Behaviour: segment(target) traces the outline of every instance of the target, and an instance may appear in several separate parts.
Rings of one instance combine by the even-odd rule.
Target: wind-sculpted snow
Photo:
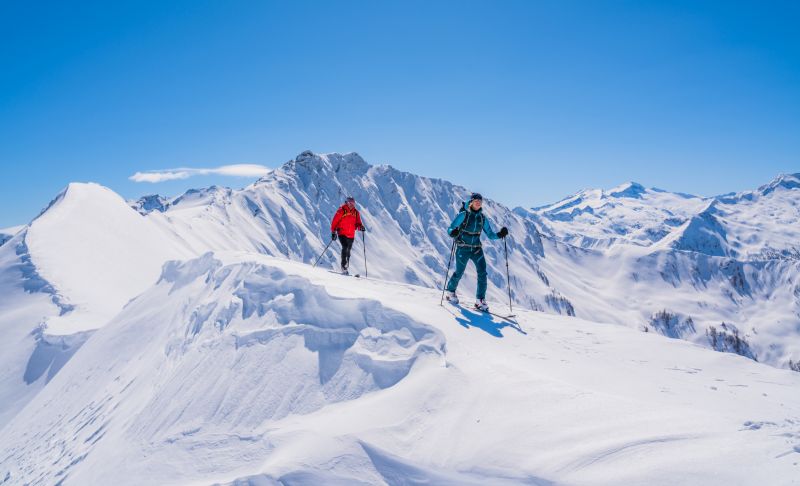
[[[25,231],[21,230],[7,244],[0,247],[0,429],[39,392],[81,345],[86,338],[86,334],[69,336],[62,339],[48,335],[45,331],[47,321],[69,312],[73,309],[54,288],[51,284],[39,275],[25,244]]]
[[[36,341],[36,347],[28,360],[23,378],[26,385],[30,385],[42,379],[46,385],[81,347],[91,335],[92,331],[72,334],[64,336],[50,336],[44,332],[44,326],[40,326],[32,333]]]
[[[98,330],[34,399],[0,433],[0,478],[8,484],[116,485],[211,484],[534,484],[792,484],[800,446],[800,374],[620,326],[520,310],[517,324],[457,306],[439,306],[439,291],[411,285],[347,277],[282,258],[239,252],[212,254],[165,265],[157,283],[126,306],[108,325]],[[743,346],[742,342],[717,334],[721,346]],[[660,320],[670,327],[673,319],[667,314]]]
[[[191,386],[191,394],[203,398],[200,404],[189,404],[158,424],[158,430],[190,415],[202,421],[248,426],[291,413],[307,413],[329,403],[355,398],[367,392],[394,385],[407,374],[421,353],[443,354],[443,339],[438,332],[374,301],[333,298],[321,287],[311,285],[301,277],[287,276],[283,271],[253,263],[224,266],[209,253],[197,260],[166,265],[161,281],[172,285],[169,291],[172,300],[191,293],[196,280],[215,289],[207,295],[190,298],[179,337],[170,339],[165,350],[167,357],[180,362],[176,371],[183,382],[174,388],[162,391],[152,405],[155,417]],[[221,364],[230,373],[251,376],[240,391],[207,380]],[[257,410],[235,411],[242,395],[252,394],[267,389],[272,398],[260,402]],[[213,412],[207,405],[214,403]]]
[[[772,334],[756,334],[767,327],[779,335],[796,334],[800,305],[772,271],[789,271],[785,278],[795,280],[796,265],[761,265],[757,261],[797,261],[800,221],[794,176],[782,176],[757,191],[715,198],[705,198],[627,183],[609,190],[585,190],[558,203],[528,211],[519,208],[511,211],[487,197],[485,210],[498,226],[508,226],[512,236],[507,240],[513,303],[524,308],[615,322],[642,329],[647,328],[709,346],[705,331],[724,322],[735,322],[753,345],[753,355],[780,367],[800,353],[800,339],[772,341]],[[451,244],[444,230],[469,190],[441,180],[430,179],[399,171],[389,166],[371,166],[356,154],[317,154],[306,151],[247,188],[230,192],[220,188],[192,191],[172,201],[165,213],[153,212],[148,217],[179,235],[198,252],[214,249],[244,249],[313,263],[329,242],[329,219],[346,194],[355,196],[367,226],[366,241],[356,243],[352,265],[357,272],[363,270],[363,243],[367,244],[371,275],[383,279],[440,288]],[[489,268],[489,300],[500,302],[508,301],[504,254],[500,242],[485,242],[484,248]],[[661,326],[650,326],[651,315],[662,310],[684,312],[695,326],[677,334]],[[338,242],[321,259],[322,266],[336,267]],[[471,267],[460,289],[463,298],[475,290]],[[763,311],[769,295],[780,295],[784,305]]]
[[[59,315],[62,316],[74,310],[75,307],[67,302],[63,295],[58,292],[51,283],[41,276],[36,265],[32,262],[31,255],[26,242],[26,237],[27,233],[24,230],[14,241],[11,245],[17,258],[7,264],[5,268],[10,272],[19,271],[20,281],[23,290],[30,293],[41,293],[49,295],[52,301],[59,309]]]
[[[94,185],[73,184],[59,195],[28,227],[20,228],[13,238],[0,247],[0,384],[0,428],[26,405],[62,368],[82,346],[93,332],[121,309],[124,304],[155,281],[162,263],[167,256],[180,254],[163,235],[150,233],[153,228],[110,190]]]
[[[251,251],[311,264],[321,253],[320,268],[337,267],[339,243],[330,244],[329,219],[346,194],[355,196],[368,231],[358,237],[351,262],[352,270],[364,274],[364,254],[369,258],[369,277],[441,289],[451,243],[445,229],[470,191],[446,181],[418,176],[387,166],[371,166],[357,154],[317,154],[306,151],[242,190],[215,187],[191,190],[175,198],[149,196],[128,205],[115,193],[95,184],[71,184],[26,228],[1,247],[19,252],[11,264],[25,291],[48,296],[59,307],[54,316],[52,307],[26,322],[28,354],[7,370],[25,368],[37,348],[35,363],[49,362],[38,358],[56,355],[49,346],[63,336],[99,329],[157,278],[162,264],[169,259],[197,257],[210,250]],[[746,355],[780,368],[800,359],[799,232],[797,176],[786,175],[754,191],[708,199],[629,183],[610,190],[588,190],[550,206],[533,210],[510,210],[486,195],[485,210],[497,228],[507,225],[511,235],[506,241],[484,241],[489,281],[488,297],[494,308],[507,305],[509,292],[515,307],[615,323],[685,339],[709,348],[735,352],[743,346],[714,346],[708,332],[724,323],[736,327],[749,347]],[[651,316],[658,312],[679,313],[694,324],[677,331],[669,326],[652,325]],[[458,291],[462,300],[470,301],[475,289],[474,268],[470,265]],[[16,292],[0,296],[11,307],[22,301]],[[37,375],[14,372],[0,378],[25,383],[23,377]],[[508,244],[509,281],[506,275],[504,243]]]
[[[59,420],[36,432],[36,440],[50,445],[42,449],[20,449],[0,460],[6,468],[18,465],[12,474],[13,482],[53,483],[74,475],[73,470],[108,441],[145,445],[145,455],[192,447],[193,437],[221,430],[239,437],[230,444],[249,443],[260,452],[269,449],[269,441],[261,437],[248,438],[253,428],[291,414],[307,414],[324,407],[396,385],[421,361],[431,363],[444,360],[444,338],[440,332],[374,300],[336,297],[302,277],[288,275],[282,270],[252,262],[224,264],[210,253],[191,261],[167,263],[158,284],[128,305],[115,320],[95,335],[26,412],[38,414],[58,400]],[[65,360],[50,350],[37,348],[25,376],[35,380],[47,370],[46,360]],[[27,433],[11,425],[10,436]],[[97,464],[82,469],[90,478]],[[118,451],[123,458],[132,451]]]
[[[293,471],[278,477],[267,475],[256,475],[239,478],[223,486],[267,486],[306,485],[367,486],[376,484],[420,486],[425,485],[442,485],[481,486],[489,484],[499,486],[525,485],[532,486],[553,486],[554,482],[531,476],[515,477],[492,474],[481,471],[459,472],[445,472],[423,465],[417,465],[362,441],[359,443],[368,461],[361,455],[353,454],[336,458],[340,462],[349,462],[350,471],[339,473],[309,469]],[[358,475],[351,474],[353,469],[365,471]],[[374,474],[366,474],[367,471]]]
[[[520,326],[460,307],[438,306],[451,240],[444,231],[469,191],[453,184],[367,163],[356,154],[304,153],[242,190],[215,187],[191,190],[176,198],[149,196],[129,205],[108,189],[92,184],[71,184],[29,226],[18,228],[0,250],[0,482],[37,484],[294,483],[395,484],[401,476],[423,483],[640,483],[701,478],[705,484],[778,483],[794,474],[800,442],[796,372],[765,368],[755,361],[797,371],[800,358],[800,188],[798,175],[785,175],[756,190],[706,199],[629,183],[609,191],[589,190],[545,208],[510,210],[487,197],[484,209],[497,227],[508,226],[511,238],[483,243],[489,269],[489,301],[500,312],[511,298]],[[333,243],[314,270],[310,265],[330,242],[329,220],[346,194],[355,196],[369,232],[355,246],[350,269],[362,273],[366,246],[370,279],[347,278],[327,271],[338,259],[338,243]],[[475,286],[472,266],[458,292],[468,303]],[[510,290],[506,281],[504,242],[509,246]],[[704,349],[654,334],[690,341]]]

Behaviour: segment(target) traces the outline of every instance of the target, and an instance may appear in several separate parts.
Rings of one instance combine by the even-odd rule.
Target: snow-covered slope
[[[798,374],[783,370],[800,362],[800,261],[796,247],[800,176],[784,175],[754,191],[709,198],[675,194],[630,183],[608,191],[587,191],[547,208],[512,210],[487,198],[484,209],[497,228],[506,225],[512,297],[522,328],[462,309],[437,306],[451,244],[445,230],[469,190],[449,183],[367,163],[358,155],[304,153],[242,190],[214,187],[193,190],[174,198],[149,196],[130,203],[97,184],[71,184],[30,225],[16,229],[0,251],[0,479],[12,483],[51,483],[224,484],[399,484],[410,478],[422,483],[635,484],[793,484],[800,447]],[[346,278],[326,271],[337,264],[338,242],[327,250],[317,270],[309,266],[329,243],[329,219],[346,194],[355,196],[369,230],[354,248],[352,268],[363,274],[365,242],[370,279]],[[508,303],[503,241],[484,244],[489,270],[489,297],[496,311]],[[467,303],[476,283],[471,266],[459,291]]]
[[[485,210],[497,226],[509,226],[508,248],[512,299],[518,306],[656,331],[718,349],[732,350],[780,367],[800,358],[800,304],[798,262],[790,251],[794,230],[784,228],[797,218],[795,177],[783,176],[756,191],[710,199],[649,189],[632,182],[608,191],[588,191],[551,206],[533,211],[511,210],[489,199]],[[386,166],[371,166],[356,154],[317,154],[305,152],[243,190],[214,187],[193,190],[173,199],[150,195],[124,209],[118,196],[96,186],[79,186],[90,208],[108,208],[109,215],[84,212],[74,218],[88,227],[75,232],[68,213],[62,216],[59,201],[34,222],[31,233],[43,235],[31,249],[32,261],[67,303],[77,308],[61,318],[66,330],[97,328],[154,279],[163,260],[222,250],[247,250],[312,263],[329,242],[329,219],[346,194],[356,196],[367,226],[366,240],[357,242],[352,263],[355,271],[364,273],[364,247],[366,243],[370,276],[435,288],[442,284],[451,243],[444,230],[469,191],[446,181],[421,177]],[[497,302],[507,299],[504,251],[500,242],[486,242],[485,247],[489,269],[489,297]],[[39,229],[47,219],[69,227],[80,251],[66,257],[56,231]],[[657,315],[664,313],[692,323],[676,331],[657,323]],[[475,292],[474,269],[470,266],[460,290],[464,298]],[[748,344],[719,345],[710,333],[723,332]],[[323,256],[321,266],[335,267],[339,247],[337,242]],[[110,273],[95,255],[104,255],[119,267]],[[108,232],[104,220],[122,221],[119,231]],[[77,319],[83,310],[95,308],[96,319]],[[100,242],[94,247],[82,245],[83,234],[98,234],[87,240]],[[115,289],[113,302],[101,299],[108,289]],[[107,234],[122,235],[115,243],[105,243]],[[49,333],[58,335],[58,326],[51,320]],[[89,280],[78,267],[92,269]]]
[[[129,207],[124,199],[109,189],[98,185],[72,183],[53,200],[45,211],[31,223],[24,236],[25,251],[40,278],[47,282],[69,308],[62,316],[47,321],[47,333],[60,335],[95,329],[101,326],[117,313],[126,302],[141,292],[156,280],[165,260],[194,255],[181,247],[177,241],[162,233],[158,227]]]
[[[573,305],[578,316],[637,325],[642,329],[688,340],[720,350],[731,351],[784,368],[800,356],[800,259],[796,248],[800,224],[800,186],[797,175],[782,175],[757,190],[711,198],[700,198],[683,194],[674,194],[629,183],[609,191],[587,190],[553,205],[529,210],[515,209],[517,214],[530,216],[544,235],[546,257],[538,263],[550,280]],[[586,248],[581,250],[558,247],[559,240]],[[557,251],[550,250],[547,242],[553,242]],[[553,258],[560,252],[565,258]]]
[[[726,255],[739,259],[752,260],[785,259],[800,260],[800,174],[783,174],[756,190],[737,194],[717,197],[716,216],[725,231],[726,245],[724,249]]]
[[[800,450],[800,374],[772,368],[732,354],[716,353],[687,343],[622,327],[522,310],[518,327],[457,307],[439,307],[437,290],[387,282],[344,277],[305,265],[257,254],[208,254],[189,262],[166,265],[159,282],[98,331],[38,396],[0,434],[0,477],[13,484],[448,484],[791,484],[796,480]]]
[[[543,233],[584,248],[603,248],[618,244],[630,244],[699,252],[714,256],[723,256],[744,260],[758,260],[800,257],[800,208],[797,203],[800,190],[800,174],[783,174],[756,190],[707,198],[643,187],[636,183],[627,183],[610,190],[584,190],[557,203],[529,210],[517,209],[518,214],[528,215],[536,221]]]
[[[340,154],[317,154],[305,152],[248,187],[238,191],[217,187],[191,191],[167,202],[165,211],[149,211],[148,218],[168,232],[175,234],[198,254],[210,250],[245,250],[283,256],[308,263],[314,262],[330,241],[330,219],[347,195],[354,195],[368,229],[363,242],[360,238],[353,250],[352,266],[355,271],[382,279],[438,287],[443,279],[451,242],[445,230],[470,192],[443,180],[421,177],[386,166],[371,166],[356,153]],[[553,289],[544,282],[538,272],[536,256],[542,253],[542,243],[533,223],[491,200],[487,200],[485,210],[498,229],[506,225],[516,237],[510,241],[510,259],[519,271],[515,274],[520,301],[527,301],[529,295],[553,311],[559,310],[543,302]],[[490,295],[499,301],[507,292],[502,246],[498,243],[487,243],[486,248],[489,263]],[[325,253],[320,264],[329,268],[335,267],[338,259],[338,242]],[[464,294],[474,294],[474,279],[465,279]],[[364,243],[367,247],[368,265],[364,267]]]
[[[12,238],[18,233],[24,229],[24,225],[20,225],[22,226],[18,226],[0,229],[0,246],[1,246]]]
[[[536,208],[529,211],[518,209],[518,213],[532,215],[539,223],[542,231],[563,241],[585,248],[604,248],[619,243],[648,246],[660,240],[703,208],[708,203],[702,198],[682,193],[673,193],[653,188],[646,188],[636,182],[630,182],[609,190],[583,190],[554,204]]]
[[[784,207],[783,222],[797,218],[795,201],[800,190],[785,182],[774,182],[752,193],[710,199],[652,189],[631,182],[608,191],[585,191],[560,203],[533,211],[511,210],[489,199],[485,210],[498,226],[508,226],[512,236],[508,239],[513,301],[526,308],[607,321],[663,333],[719,349],[731,350],[781,367],[800,357],[798,267],[793,258],[741,260],[738,241],[776,241],[783,250],[794,235],[779,225],[767,225],[756,238],[742,229],[745,221],[752,226],[777,214],[775,207]],[[157,210],[147,212],[148,218],[185,241],[195,252],[244,249],[312,263],[329,241],[329,219],[346,194],[355,196],[370,231],[366,233],[370,275],[387,280],[441,287],[450,243],[444,231],[468,191],[445,181],[416,176],[387,166],[371,166],[356,154],[317,154],[305,152],[241,191],[215,187],[192,191],[171,200],[162,198]],[[504,253],[500,243],[487,242],[485,246],[489,268],[489,297],[500,302],[507,298]],[[693,323],[677,331],[657,323],[660,312]],[[468,297],[475,290],[471,267],[460,292]],[[356,271],[363,271],[363,249],[358,241],[353,262]],[[322,264],[334,268],[338,251],[328,249]],[[737,345],[721,345],[710,333],[717,332]]]
[[[36,395],[86,341],[93,331],[107,322],[130,300],[155,282],[165,260],[193,255],[187,250],[181,250],[179,242],[162,234],[157,227],[128,207],[126,202],[111,190],[94,184],[69,184],[29,226],[19,228],[13,237],[0,247],[0,408],[0,427],[8,421]]]
[[[23,236],[19,234],[0,248],[0,337],[0,418],[0,429],[42,389],[48,378],[53,376],[75,349],[69,345],[53,346],[42,338],[40,323],[47,317],[59,315],[60,310],[48,285],[40,279],[24,253],[16,251],[22,247]]]
[[[442,277],[450,240],[440,229],[449,222],[467,191],[446,182],[417,177],[385,166],[372,167],[356,154],[304,154],[240,192],[217,187],[190,191],[164,203],[162,208],[147,212],[145,202],[132,208],[109,189],[92,184],[70,184],[31,225],[18,247],[61,311],[57,315],[41,315],[34,327],[47,338],[91,331],[104,325],[125,303],[155,281],[162,264],[169,259],[196,256],[210,250],[248,250],[310,262],[320,254],[329,240],[328,221],[345,194],[355,194],[364,208],[364,219],[370,230],[367,237],[372,276],[433,286]],[[502,271],[495,247],[489,276],[495,284],[490,295],[503,296]],[[539,244],[535,231],[528,231],[524,221],[505,210],[514,219],[507,224],[528,235],[523,241],[530,249]],[[518,276],[524,282],[531,281],[546,289],[532,270]],[[355,248],[354,267],[363,266],[363,246]],[[321,265],[333,266],[336,250],[330,249]],[[463,287],[468,291],[475,288],[473,280]]]

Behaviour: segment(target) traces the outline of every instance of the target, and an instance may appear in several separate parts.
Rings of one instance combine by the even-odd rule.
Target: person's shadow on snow
[[[477,311],[472,311],[461,307],[461,317],[456,316],[456,321],[461,325],[466,328],[474,327],[482,330],[495,337],[501,338],[504,337],[501,331],[503,328],[510,327],[520,332],[525,332],[508,322],[496,322],[492,315]]]

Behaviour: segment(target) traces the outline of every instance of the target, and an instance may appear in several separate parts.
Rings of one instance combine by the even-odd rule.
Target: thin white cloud
[[[234,164],[211,168],[180,168],[137,172],[128,179],[137,182],[146,182],[155,183],[173,180],[186,179],[193,176],[200,175],[218,175],[238,177],[261,177],[270,172],[270,168],[257,164]]]

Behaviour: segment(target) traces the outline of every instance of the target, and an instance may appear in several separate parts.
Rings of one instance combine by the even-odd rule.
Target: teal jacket
[[[450,225],[448,233],[455,229],[459,229],[459,233],[456,237],[456,242],[457,246],[477,247],[481,246],[480,236],[481,232],[485,232],[488,237],[493,240],[500,238],[493,229],[490,221],[482,212],[482,208],[475,212],[465,203],[462,209]]]

